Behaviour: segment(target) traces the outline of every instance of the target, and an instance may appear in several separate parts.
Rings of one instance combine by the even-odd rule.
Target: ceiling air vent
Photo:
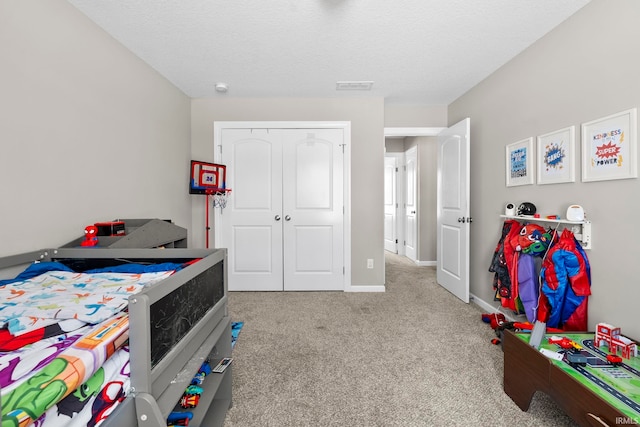
[[[372,86],[374,82],[372,81],[338,81],[336,84],[336,90],[371,90]]]

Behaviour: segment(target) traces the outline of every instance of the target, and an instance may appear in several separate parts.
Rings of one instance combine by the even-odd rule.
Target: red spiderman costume
[[[587,303],[591,285],[590,266],[587,256],[572,232],[565,228],[558,242],[552,246],[543,262],[541,271],[542,285],[537,316],[539,320],[546,322],[548,326],[560,328],[570,331],[587,331]]]
[[[538,297],[538,287],[532,257],[537,256],[543,256],[551,242],[551,235],[541,226],[534,224],[522,224],[515,220],[509,219],[504,221],[501,239],[498,243],[489,270],[495,273],[493,287],[496,291],[495,300],[500,300],[503,307],[508,308],[516,314],[526,313],[529,321],[535,321],[535,309]],[[528,269],[523,268],[525,263]]]
[[[517,297],[518,293],[517,286],[517,279],[514,281],[512,276],[513,266],[517,264],[517,260],[515,248],[512,242],[517,241],[521,225],[518,221],[509,219],[504,221],[501,237],[496,247],[489,270],[495,273],[493,283],[493,287],[496,292],[494,300],[501,301],[501,305],[510,309],[517,313],[520,312],[517,302]]]

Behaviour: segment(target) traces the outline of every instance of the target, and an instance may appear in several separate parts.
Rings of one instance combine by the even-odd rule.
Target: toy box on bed
[[[72,249],[62,248],[44,250],[0,258],[0,280],[13,278],[35,262],[40,266],[49,262],[58,263],[81,275],[88,271],[118,269],[123,266],[127,271],[132,265],[154,266],[165,262],[185,266],[154,283],[144,286],[142,290],[128,297],[128,320],[130,387],[125,391],[126,397],[108,414],[102,414],[102,426],[166,426],[166,419],[173,410],[187,411],[178,405],[179,400],[206,360],[213,365],[231,353],[231,324],[227,309],[226,250],[156,249]],[[227,409],[231,406],[231,385],[232,365],[224,373],[207,375],[201,386],[203,390],[196,408],[188,409],[193,415],[189,426],[214,426],[223,424]],[[17,410],[9,417],[6,392],[2,392],[2,427],[15,425]]]

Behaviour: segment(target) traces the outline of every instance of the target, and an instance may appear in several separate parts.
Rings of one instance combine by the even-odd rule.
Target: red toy
[[[563,349],[568,350],[572,349],[575,350],[581,350],[582,346],[570,339],[566,337],[551,336],[547,341],[551,344],[556,344]]]
[[[200,395],[194,394],[184,394],[180,400],[180,404],[182,408],[194,408],[198,405],[200,397]]]
[[[638,352],[636,343],[626,337],[621,335],[621,329],[606,323],[598,323],[596,327],[596,331],[594,339],[594,346],[599,347],[605,343],[608,345],[610,353],[615,355],[620,348],[622,358],[629,358],[637,356]]]
[[[86,247],[92,247],[98,245],[98,236],[97,238],[98,228],[94,225],[90,225],[86,227],[84,231],[85,235],[84,239],[81,243],[81,246]]]
[[[614,366],[619,366],[621,363],[622,365],[622,358],[619,356],[613,354],[609,354],[606,358],[608,362]]]
[[[491,313],[489,314],[482,314],[481,318],[483,322],[488,323],[490,324],[491,328],[495,330],[504,323],[506,322],[506,319],[503,313]]]

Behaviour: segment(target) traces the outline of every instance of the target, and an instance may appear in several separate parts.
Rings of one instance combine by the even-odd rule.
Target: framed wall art
[[[507,145],[506,148],[506,187],[524,185],[529,185],[534,183],[534,156],[533,139],[532,137]]]
[[[537,184],[549,184],[575,182],[575,126],[571,126],[566,128],[545,134],[537,137]]]
[[[637,109],[633,108],[615,114],[582,124],[582,182],[637,178]]]

